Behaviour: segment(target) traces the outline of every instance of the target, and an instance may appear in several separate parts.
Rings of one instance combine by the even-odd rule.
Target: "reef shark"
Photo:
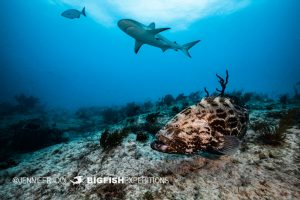
[[[171,41],[159,34],[160,33],[164,31],[171,29],[169,28],[155,28],[155,23],[153,22],[149,25],[147,26],[141,23],[131,19],[123,19],[118,21],[118,24],[119,28],[127,34],[135,39],[135,45],[134,49],[135,53],[138,53],[139,49],[141,48],[143,44],[146,44],[157,47],[162,49],[163,53],[164,52],[169,49],[172,49],[176,51],[181,50],[186,56],[191,57],[189,53],[189,49],[199,42],[201,40],[197,40],[183,45],[178,44],[177,42],[173,42]]]

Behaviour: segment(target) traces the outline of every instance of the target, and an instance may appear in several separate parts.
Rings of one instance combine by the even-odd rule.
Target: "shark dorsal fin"
[[[160,28],[156,29],[148,30],[151,34],[155,35],[159,33],[170,29],[171,28]]]
[[[153,22],[151,23],[150,23],[148,27],[151,29],[155,29],[155,23]]]
[[[135,42],[135,49],[134,50],[136,54],[137,54],[139,50],[143,44],[143,43],[137,40]]]

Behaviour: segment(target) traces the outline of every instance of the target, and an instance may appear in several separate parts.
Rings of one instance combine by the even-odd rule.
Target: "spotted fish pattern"
[[[246,133],[248,121],[249,121],[248,112],[246,109],[235,104],[233,100],[229,98],[218,96],[220,97],[205,97],[197,104],[189,107],[179,113],[164,126],[156,135],[156,140],[151,145],[152,149],[166,153],[191,154],[199,152],[207,152],[221,154],[233,154],[238,149],[240,141],[239,141]]]

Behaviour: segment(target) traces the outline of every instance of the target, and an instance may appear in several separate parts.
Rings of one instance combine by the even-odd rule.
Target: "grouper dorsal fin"
[[[148,27],[151,29],[155,29],[155,23],[153,22],[151,23],[150,23]]]
[[[139,50],[143,44],[143,43],[137,40],[135,42],[135,49],[134,50],[136,54],[137,54]]]
[[[160,28],[156,29],[149,30],[147,31],[154,35],[158,34],[158,33],[171,29],[169,28]]]

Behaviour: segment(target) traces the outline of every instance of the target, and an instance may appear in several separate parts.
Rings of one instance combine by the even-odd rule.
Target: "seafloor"
[[[96,126],[97,120],[88,125],[95,124],[96,128],[75,138],[76,133],[69,134],[74,138],[35,151],[11,156],[8,161],[3,161],[0,181],[0,199],[145,199],[149,200],[154,199],[278,199],[300,199],[300,148],[299,101],[282,102],[271,100],[257,99],[247,102],[250,112],[250,124],[240,150],[232,156],[212,157],[201,155],[187,156],[166,154],[155,151],[150,148],[150,144],[153,139],[153,135],[151,127],[145,131],[139,125],[144,124],[149,113],[157,113],[157,124],[162,125],[169,120],[176,110],[174,106],[180,105],[179,100],[159,107],[155,106],[146,112],[131,116],[117,123],[104,126]],[[148,177],[150,181],[150,177],[160,177],[160,180],[168,180],[164,183],[159,181],[147,182],[133,182],[122,184],[113,184],[103,183],[93,184],[87,183],[85,179],[92,176],[99,177]],[[129,130],[120,144],[116,143],[113,147],[100,145],[99,140],[105,126],[111,130],[127,127],[139,127]],[[266,137],[261,129],[257,128],[260,121],[275,127],[281,126],[282,132],[277,138]],[[83,122],[73,116],[74,117],[56,118],[56,127],[76,126]],[[37,183],[29,183],[21,177],[47,177],[53,180],[58,177],[63,177],[66,182],[53,183],[43,180]],[[84,180],[81,184],[75,185],[69,181],[78,176],[82,176]],[[21,117],[1,117],[2,123],[8,123]],[[147,138],[140,137],[137,141],[137,134],[148,134]],[[289,111],[295,111],[296,115],[288,115]],[[289,123],[289,127],[283,127],[283,123]],[[84,133],[85,128],[77,129]],[[270,134],[276,134],[272,130]],[[285,117],[290,119],[281,120]],[[33,141],[37,143],[42,141]]]

